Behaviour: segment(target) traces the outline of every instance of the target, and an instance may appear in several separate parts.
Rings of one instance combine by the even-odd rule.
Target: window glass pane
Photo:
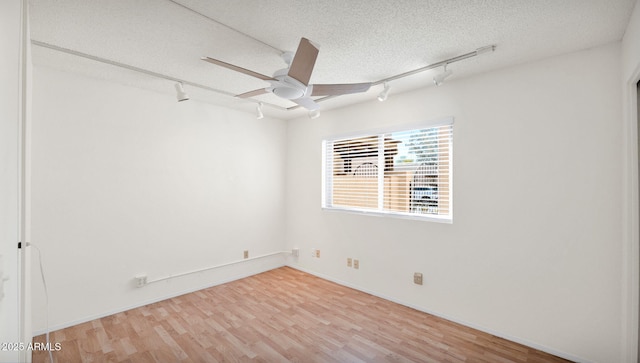
[[[367,135],[343,139],[325,140],[325,157],[327,161],[325,168],[324,180],[326,191],[323,206],[329,208],[369,211],[375,211],[387,214],[427,216],[451,219],[451,158],[452,124],[441,126],[394,131],[375,135]]]

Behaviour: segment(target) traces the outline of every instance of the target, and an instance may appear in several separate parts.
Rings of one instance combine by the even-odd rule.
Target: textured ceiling
[[[205,86],[220,92],[184,86],[192,98],[245,110],[254,110],[255,103],[228,96],[267,86],[266,82],[201,61],[201,56],[211,56],[268,75],[285,66],[280,57],[282,51],[296,49],[300,37],[306,37],[320,45],[320,51],[310,83],[338,83],[373,82],[450,58],[492,44],[498,45],[495,52],[456,63],[448,67],[455,72],[451,80],[494,69],[617,41],[622,38],[636,0],[400,0],[393,1],[335,0],[239,0],[233,1],[187,0],[30,0],[30,23],[32,40],[75,53],[103,59]],[[108,79],[138,87],[173,93],[173,82],[35,44],[33,48],[33,63]],[[276,107],[265,107],[265,114],[287,119],[306,114],[304,109],[289,111],[282,109],[295,105],[270,94],[257,98]],[[436,70],[418,74],[392,83],[392,94],[429,85]],[[382,87],[376,86],[365,94],[341,96],[321,103],[321,109],[329,109],[376,98]]]

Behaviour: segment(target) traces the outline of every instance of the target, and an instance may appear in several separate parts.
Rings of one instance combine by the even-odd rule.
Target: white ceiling
[[[451,80],[494,69],[617,41],[622,38],[636,0],[364,0],[132,0],[30,0],[30,24],[32,41],[107,60],[205,86],[220,92],[184,86],[191,98],[249,111],[255,110],[255,103],[228,96],[268,86],[266,82],[201,61],[201,56],[209,56],[267,75],[285,66],[279,55],[284,50],[295,50],[301,36],[320,44],[320,51],[310,83],[340,83],[373,82],[444,60],[492,44],[498,46],[495,52],[449,65],[454,72]],[[35,44],[33,51],[33,63],[108,79],[138,87],[173,93],[173,82]],[[265,106],[265,114],[286,119],[306,114],[304,109],[289,111],[282,109],[295,105],[269,94],[257,98],[275,107]],[[431,77],[441,69],[422,73],[391,83],[393,93],[432,85]],[[323,110],[374,99],[382,88],[380,84],[365,94],[341,96],[321,103]]]

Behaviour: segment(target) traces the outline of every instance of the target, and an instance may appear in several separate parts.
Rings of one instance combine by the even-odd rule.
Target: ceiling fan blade
[[[236,95],[235,97],[242,98],[248,98],[264,94],[269,92],[266,89],[262,88],[260,89],[259,89]]]
[[[348,94],[356,93],[360,93],[368,91],[371,86],[371,83],[355,83],[353,84],[313,84],[312,92],[311,96],[328,96]]]
[[[312,42],[305,38],[301,38],[298,48],[295,54],[287,75],[293,78],[307,86],[309,82],[318,54],[319,50]]]
[[[315,102],[311,99],[310,98],[302,97],[303,98],[293,99],[291,101],[309,110],[314,110],[319,109],[320,105]]]
[[[274,78],[252,71],[241,67],[212,58],[208,57],[202,57],[201,59],[210,63],[218,65],[232,70],[264,80],[275,80]]]

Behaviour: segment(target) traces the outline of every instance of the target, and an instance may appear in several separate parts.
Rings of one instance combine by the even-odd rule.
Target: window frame
[[[388,127],[355,131],[323,137],[321,153],[322,158],[321,208],[323,211],[334,212],[343,212],[355,214],[406,219],[444,223],[453,223],[453,146],[454,120],[453,116],[440,119],[415,123],[394,125]],[[448,193],[449,203],[448,207],[449,211],[448,215],[425,214],[420,214],[413,212],[406,212],[378,209],[374,210],[366,208],[327,205],[328,199],[330,192],[328,186],[333,184],[333,167],[329,168],[328,159],[327,145],[336,141],[352,138],[361,138],[375,135],[378,136],[391,133],[433,128],[443,126],[451,126],[451,138],[449,144],[449,155],[448,159],[449,179],[449,189]],[[379,160],[378,165],[384,165],[384,143],[379,142],[378,145],[378,156]],[[378,197],[381,201],[384,197],[384,193],[380,193],[384,188],[384,183],[378,183],[379,192]],[[328,174],[328,168],[331,172]]]

